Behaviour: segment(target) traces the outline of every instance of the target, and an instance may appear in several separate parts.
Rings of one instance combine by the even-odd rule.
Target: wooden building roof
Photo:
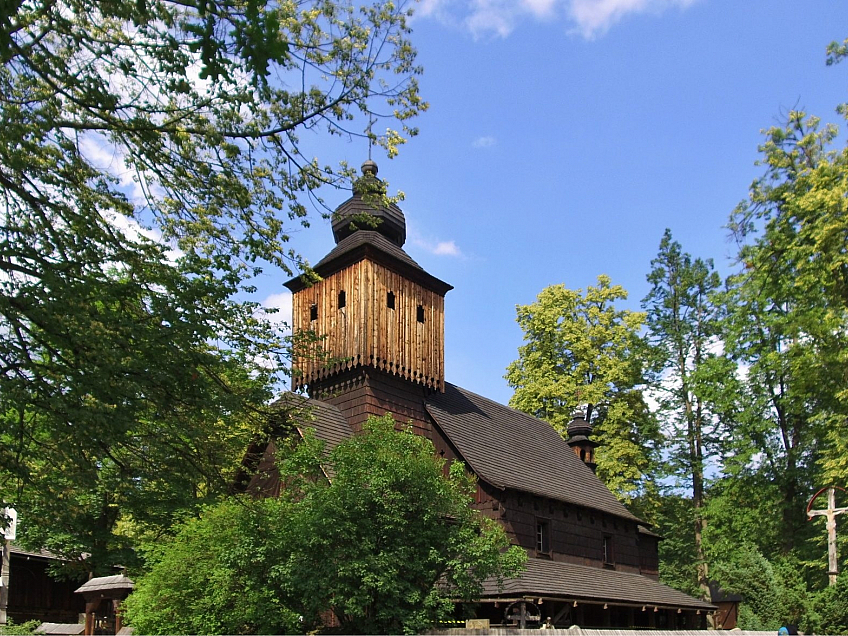
[[[547,560],[532,558],[526,562],[526,570],[516,578],[505,580],[503,589],[499,590],[495,579],[484,581],[484,596],[489,598],[500,597],[506,598],[519,596],[542,597],[559,597],[569,600],[599,602],[629,603],[653,607],[667,607],[710,611],[716,609],[713,605],[692,597],[650,578],[638,574]]]
[[[444,295],[453,288],[451,285],[429,274],[400,247],[377,231],[361,229],[344,238],[322,259],[313,267],[314,271],[322,277],[363,259],[367,258],[390,268],[429,289]],[[283,284],[294,293],[309,285],[300,275]]]
[[[427,397],[426,408],[437,424],[456,447],[470,467],[480,479],[500,488],[510,488],[593,509],[634,521],[641,521],[624,507],[596,476],[576,455],[563,438],[546,422],[478,395],[449,383],[445,383],[445,392]]]
[[[95,592],[102,592],[131,591],[134,587],[134,582],[123,574],[92,578],[77,589],[75,592],[83,594]]]
[[[445,392],[431,394],[426,401],[426,409],[478,478],[494,486],[522,491],[581,506],[637,522],[642,521],[628,511],[568,446],[565,440],[546,422],[473,393],[447,382]],[[317,437],[325,442],[328,451],[341,441],[352,435],[352,430],[339,409],[331,404],[290,393],[282,397],[276,404],[299,430],[312,427]]]

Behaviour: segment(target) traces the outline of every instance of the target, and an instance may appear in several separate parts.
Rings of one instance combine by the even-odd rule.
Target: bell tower
[[[444,296],[453,287],[426,272],[402,248],[406,239],[405,217],[399,206],[378,204],[385,190],[383,182],[377,178],[378,166],[370,160],[362,164],[362,176],[354,185],[353,196],[339,206],[333,215],[332,228],[336,246],[313,269],[320,279],[315,283],[298,276],[284,284],[293,292],[293,328],[296,333],[313,332],[319,339],[317,346],[296,352],[293,364],[293,389],[306,389],[310,397],[332,403],[339,407],[355,430],[370,416],[392,412],[400,423],[410,421],[422,434],[429,434],[429,420],[422,403],[428,393],[444,391]]]

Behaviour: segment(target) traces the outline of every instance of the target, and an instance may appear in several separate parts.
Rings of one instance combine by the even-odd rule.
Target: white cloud
[[[658,14],[670,7],[686,8],[696,0],[569,0],[568,14],[571,20],[575,25],[575,30],[581,34],[584,38],[589,39],[602,35],[613,25],[629,14],[643,13],[648,12]]]
[[[521,0],[521,6],[536,17],[539,18],[547,18],[553,16],[558,0]]]
[[[461,253],[454,241],[449,241],[447,242],[439,242],[432,251],[437,255],[461,256]]]
[[[292,321],[292,296],[290,292],[286,291],[279,293],[270,295],[261,302],[261,305],[266,308],[276,308],[278,312],[266,315],[269,321],[278,326],[286,326],[285,332],[289,332]]]
[[[568,30],[590,40],[602,35],[612,26],[628,15],[642,13],[659,14],[669,8],[685,8],[699,0],[422,0],[417,13],[418,17],[435,19],[446,25],[467,29],[475,39],[488,36],[506,37],[527,18],[543,21],[563,19],[568,23]]]
[[[453,240],[449,241],[437,241],[435,242],[426,240],[419,237],[415,237],[411,239],[415,245],[434,255],[441,256],[448,256],[462,258],[464,257],[460,249]]]
[[[472,147],[477,148],[486,148],[494,146],[496,143],[496,138],[492,136],[482,136],[475,139],[472,143]]]

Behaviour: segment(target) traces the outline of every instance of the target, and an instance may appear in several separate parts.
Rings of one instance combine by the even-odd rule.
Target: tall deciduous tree
[[[176,504],[219,490],[236,447],[265,421],[261,408],[285,362],[285,343],[254,304],[233,300],[252,290],[250,280],[267,264],[287,270],[301,262],[287,244],[290,230],[306,220],[307,202],[321,184],[341,184],[353,173],[345,166],[330,169],[314,159],[313,133],[370,136],[371,118],[389,111],[400,129],[372,139],[392,153],[414,131],[406,122],[426,106],[417,95],[415,53],[407,38],[406,9],[391,3],[365,4],[334,0],[304,2],[124,0],[3,2],[0,11],[0,281],[0,498],[19,504],[23,540],[44,541],[69,558],[87,551],[91,568],[122,558],[111,548],[123,516],[165,519]]]
[[[813,488],[819,460],[823,460],[830,479],[846,477],[838,474],[840,441],[845,435],[848,410],[848,356],[846,352],[846,321],[848,306],[848,271],[845,249],[848,239],[845,194],[848,183],[848,152],[830,149],[837,130],[832,126],[819,127],[819,121],[800,112],[790,112],[786,126],[769,129],[762,150],[766,173],[752,185],[748,201],[741,203],[730,220],[740,244],[741,272],[731,280],[728,295],[728,315],[726,337],[728,352],[747,366],[746,393],[740,412],[740,438],[750,445],[738,458],[755,460],[757,469],[767,471],[781,489],[785,552],[795,547],[802,524],[803,499]]]
[[[573,411],[578,405],[591,404],[597,439],[602,444],[596,456],[598,474],[619,497],[627,501],[638,495],[653,467],[653,453],[658,434],[655,422],[649,413],[643,397],[645,361],[638,334],[646,316],[642,313],[616,309],[615,302],[628,297],[623,287],[612,285],[608,276],[600,275],[597,287],[590,286],[585,290],[570,290],[561,284],[545,288],[533,304],[517,307],[518,322],[524,332],[525,345],[519,348],[519,358],[509,366],[505,377],[515,392],[510,401],[511,406],[547,421],[564,436]]]
[[[658,412],[664,426],[665,444],[663,449],[672,475],[678,478],[687,490],[691,490],[692,516],[698,585],[704,597],[709,599],[708,570],[702,538],[706,520],[703,514],[705,499],[705,470],[708,460],[717,454],[722,422],[710,397],[732,385],[733,369],[729,361],[714,352],[720,347],[720,308],[715,301],[715,293],[720,289],[721,281],[710,260],[692,259],[672,237],[670,230],[666,230],[648,276],[651,289],[643,301],[647,314],[648,339],[656,377],[653,386],[659,407]]]

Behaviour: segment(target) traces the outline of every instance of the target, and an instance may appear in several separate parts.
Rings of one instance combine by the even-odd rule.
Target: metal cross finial
[[[848,508],[836,508],[835,492],[837,488],[845,492],[844,488],[834,487],[821,489],[812,497],[807,506],[806,512],[809,520],[816,516],[826,516],[826,527],[828,534],[828,569],[829,585],[834,586],[836,583],[838,572],[838,567],[836,537],[836,516],[842,514],[848,513]],[[828,494],[828,504],[826,509],[812,509],[813,502],[826,490]]]
[[[374,121],[374,116],[372,112],[369,116],[369,124],[367,128],[368,146],[368,160],[370,161],[372,158],[372,147],[373,143],[372,138],[372,129]]]

